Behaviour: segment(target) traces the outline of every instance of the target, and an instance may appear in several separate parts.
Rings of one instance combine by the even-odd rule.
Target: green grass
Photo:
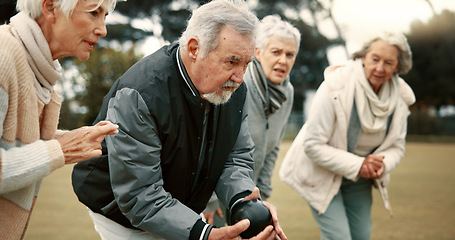
[[[409,142],[406,147],[406,154],[399,166],[392,174],[389,195],[395,217],[390,217],[384,208],[378,192],[374,190],[374,201],[372,213],[373,219],[373,225],[372,240],[386,239],[391,240],[398,239],[415,240],[424,239],[451,240],[455,239],[455,143],[431,143]],[[100,239],[95,231],[91,220],[84,206],[79,203],[72,190],[70,179],[72,166],[66,166],[45,178],[25,239],[30,240],[75,240]],[[277,173],[283,157],[290,145],[291,141],[284,141],[281,150],[273,179],[274,189],[272,197],[268,200],[278,208],[281,225],[290,240],[319,239],[319,230],[311,215],[308,205],[295,191],[279,180]]]

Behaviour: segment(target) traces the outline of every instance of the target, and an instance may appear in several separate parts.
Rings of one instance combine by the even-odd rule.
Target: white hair
[[[42,4],[43,0],[17,0],[16,8],[18,11],[27,13],[32,19],[36,19],[41,16],[42,12]],[[70,17],[77,4],[80,0],[55,0],[55,6],[59,8],[68,19]],[[108,3],[108,12],[112,12],[116,5],[117,0],[106,0]],[[99,0],[98,5],[94,9],[98,8],[104,1],[104,0]]]
[[[200,42],[202,56],[204,57],[218,46],[218,36],[221,29],[225,26],[243,35],[254,39],[254,32],[258,19],[248,8],[246,3],[242,0],[214,0],[193,11],[192,15],[188,22],[187,28],[182,34],[179,40],[180,47],[185,51],[188,41],[194,37]]]
[[[381,40],[385,42],[390,45],[394,46],[399,50],[398,59],[398,73],[403,74],[407,73],[412,67],[412,53],[410,47],[406,38],[402,33],[395,33],[385,31],[387,32],[380,32],[375,35],[371,36],[369,40],[365,42],[360,50],[353,53],[352,55],[352,59],[363,58],[369,51],[371,47],[372,43],[377,42],[375,41]]]
[[[263,18],[258,25],[256,31],[255,42],[257,47],[261,50],[265,48],[270,38],[270,37],[274,36],[282,40],[289,38],[295,40],[297,45],[297,49],[299,49],[301,37],[300,31],[288,22],[283,20],[277,15],[270,15]]]

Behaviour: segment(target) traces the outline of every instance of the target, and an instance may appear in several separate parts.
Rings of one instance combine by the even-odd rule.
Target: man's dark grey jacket
[[[253,162],[252,157],[253,145],[249,133],[246,118],[246,85],[242,84],[227,103],[222,105],[213,105],[201,98],[190,80],[180,59],[178,44],[172,44],[162,48],[155,53],[141,60],[116,81],[109,92],[104,98],[101,110],[95,123],[106,119],[119,125],[119,134],[107,136],[103,144],[103,156],[76,164],[72,175],[73,186],[79,200],[95,212],[103,215],[127,227],[136,228],[157,234],[167,239],[185,239],[197,237],[204,226],[199,214],[205,207],[213,191],[217,193],[218,197],[229,206],[236,200],[249,194],[255,188],[252,179]]]

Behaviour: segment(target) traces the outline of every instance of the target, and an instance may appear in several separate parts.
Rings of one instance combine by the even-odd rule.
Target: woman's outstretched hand
[[[115,135],[118,131],[118,125],[113,124],[108,121],[99,121],[96,125],[92,126],[87,126],[76,129],[68,132],[56,138],[59,142],[61,146],[64,156],[65,160],[65,164],[70,164],[79,162],[87,160],[92,158],[101,156],[102,153],[101,148],[101,143],[104,139],[105,135]]]

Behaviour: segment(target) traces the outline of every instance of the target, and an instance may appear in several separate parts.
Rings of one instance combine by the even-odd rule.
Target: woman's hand
[[[118,131],[118,125],[113,124],[108,121],[99,121],[96,125],[83,127],[70,131],[56,138],[59,142],[61,146],[64,156],[65,160],[65,164],[70,164],[79,162],[87,160],[92,158],[101,156],[102,153],[101,148],[101,143],[104,139],[105,135],[115,135]]]
[[[359,175],[364,178],[373,179],[375,179],[380,178],[384,171],[385,167],[385,166],[383,162],[384,156],[378,156],[371,154],[365,158],[363,163],[362,164],[361,169]]]

